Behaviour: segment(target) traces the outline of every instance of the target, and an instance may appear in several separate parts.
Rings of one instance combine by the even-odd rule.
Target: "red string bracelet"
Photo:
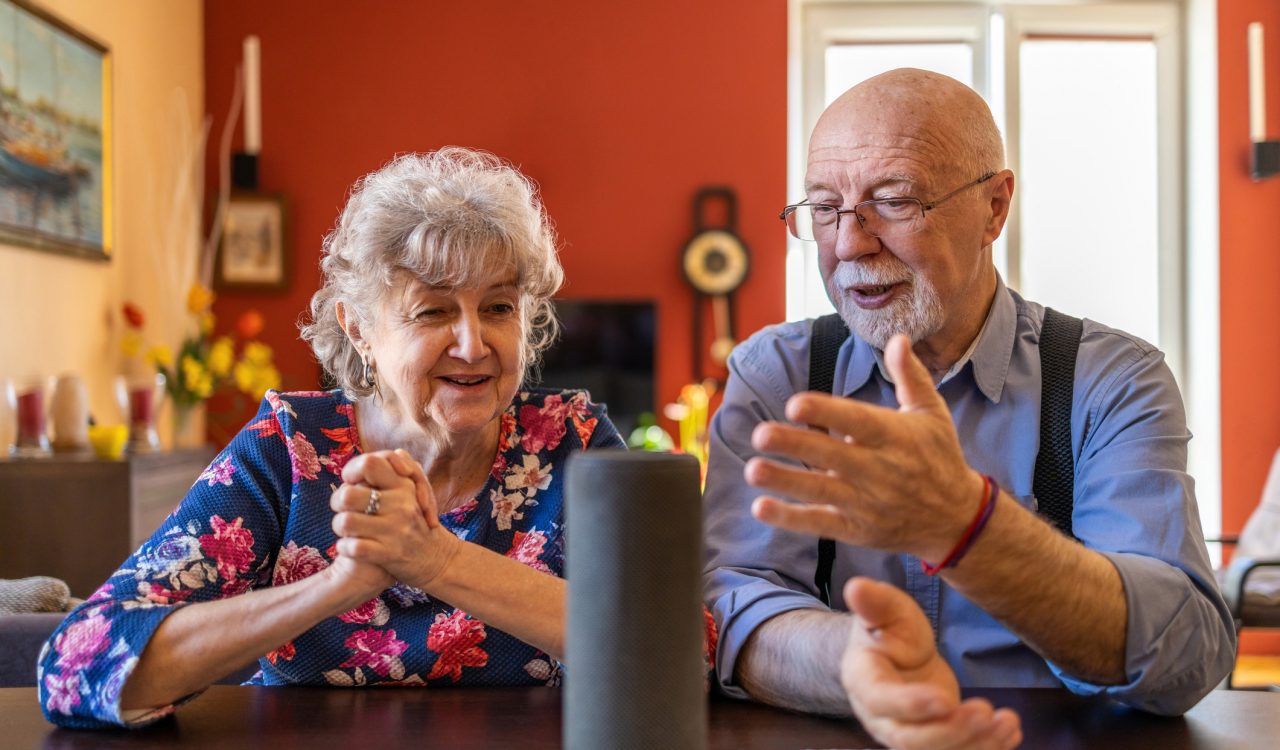
[[[935,575],[945,568],[954,567],[967,552],[985,526],[991,515],[999,494],[999,486],[995,479],[987,475],[983,475],[984,484],[983,499],[981,504],[973,519],[960,539],[944,559],[936,565],[931,565],[921,559],[921,565],[923,572],[930,576]]]

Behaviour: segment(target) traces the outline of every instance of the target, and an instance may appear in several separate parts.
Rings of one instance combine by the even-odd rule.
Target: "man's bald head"
[[[954,177],[961,179],[1004,169],[1004,151],[1002,138],[986,103],[973,89],[945,75],[919,69],[903,68],[884,73],[863,81],[840,96],[822,113],[810,139],[810,152],[832,143],[847,145],[851,136],[872,145],[887,139],[909,138],[936,168],[956,172]]]

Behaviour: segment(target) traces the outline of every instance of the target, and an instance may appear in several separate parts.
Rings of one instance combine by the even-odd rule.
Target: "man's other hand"
[[[961,701],[956,677],[936,649],[932,630],[923,612],[907,594],[890,585],[856,577],[846,584],[843,597],[855,617],[841,667],[841,679],[854,713],[866,731],[890,747],[899,750],[946,750],[953,748],[971,750],[1008,750],[1019,745],[1022,738],[1019,716],[1008,708],[995,710],[986,699],[972,698]]]

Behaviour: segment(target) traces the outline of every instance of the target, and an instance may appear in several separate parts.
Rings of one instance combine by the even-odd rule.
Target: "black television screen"
[[[584,389],[590,392],[593,401],[607,405],[609,415],[625,441],[634,428],[641,413],[654,411],[656,314],[653,302],[611,302],[556,300],[556,309],[561,325],[561,337],[544,353],[540,373],[531,374],[531,382],[546,387]]]

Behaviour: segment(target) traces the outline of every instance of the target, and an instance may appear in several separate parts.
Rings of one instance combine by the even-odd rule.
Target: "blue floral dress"
[[[47,719],[66,727],[146,724],[174,711],[174,704],[137,716],[121,717],[119,692],[158,625],[179,606],[241,594],[255,588],[292,583],[323,570],[336,555],[329,500],[346,462],[361,451],[353,404],[338,391],[280,393],[268,392],[257,415],[210,464],[175,511],[102,587],[71,613],[46,644],[38,668],[39,697]],[[323,621],[264,657],[250,685],[556,685],[561,677],[561,665],[545,653],[405,584],[397,584],[359,607]],[[455,535],[560,577],[564,575],[563,466],[570,453],[590,447],[621,447],[623,442],[601,406],[591,403],[586,392],[537,389],[521,392],[502,416],[499,446],[488,482],[475,498],[440,518]]]

